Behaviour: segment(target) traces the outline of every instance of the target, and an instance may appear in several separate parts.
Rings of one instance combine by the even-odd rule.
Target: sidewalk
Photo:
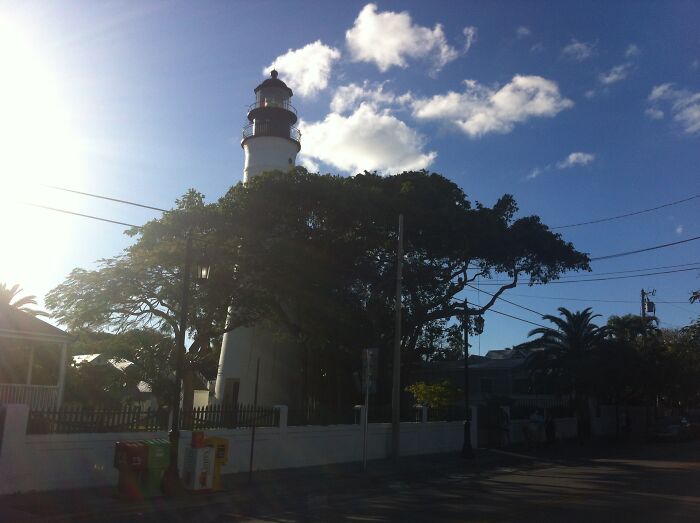
[[[363,472],[361,463],[351,463],[305,468],[254,472],[252,483],[248,483],[248,473],[229,474],[222,477],[223,491],[203,494],[189,493],[175,499],[161,497],[139,502],[128,502],[116,498],[116,487],[56,491],[13,495],[0,497],[0,521],[26,523],[39,521],[58,523],[97,520],[106,514],[112,515],[146,513],[176,508],[193,508],[235,502],[242,506],[273,497],[289,497],[315,495],[322,496],[332,492],[362,488],[370,489],[374,486],[404,479],[429,477],[436,474],[454,471],[477,474],[487,470],[522,462],[521,457],[498,454],[487,451],[477,451],[474,461],[463,461],[457,453],[407,457],[401,458],[398,463],[386,460],[368,462],[367,471]]]

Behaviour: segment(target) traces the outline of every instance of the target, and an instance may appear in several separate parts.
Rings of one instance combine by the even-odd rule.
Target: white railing
[[[30,409],[34,410],[41,409],[55,409],[58,397],[58,386],[52,386],[15,384],[4,384],[0,383],[0,404],[11,404],[16,403],[29,405]]]

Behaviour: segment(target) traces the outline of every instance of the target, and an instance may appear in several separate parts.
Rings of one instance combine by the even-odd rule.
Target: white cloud
[[[635,44],[630,44],[626,49],[625,54],[624,54],[626,58],[631,58],[639,55],[640,51],[639,47]]]
[[[681,235],[684,231],[684,226],[681,224],[679,224],[676,228],[675,230],[676,234]]]
[[[645,110],[645,115],[649,118],[653,120],[657,120],[662,119],[665,115],[665,113],[661,110],[655,107],[650,107]]]
[[[699,68],[700,66],[700,62],[699,60],[695,60],[690,64],[690,68],[694,70]]]
[[[673,84],[668,83],[654,86],[648,98],[649,101],[653,102],[664,98],[673,91]]]
[[[544,51],[545,47],[543,43],[540,42],[533,44],[530,49],[530,52],[534,54],[540,53]]]
[[[516,37],[519,39],[527,38],[531,35],[531,31],[528,27],[524,26],[519,26],[516,30]]]
[[[345,172],[354,173],[365,170],[392,173],[410,170],[427,168],[438,155],[434,152],[425,152],[426,140],[422,135],[391,114],[388,109],[379,111],[369,103],[362,103],[353,113],[347,116],[332,112],[319,122],[299,122],[304,139],[302,162],[304,157],[331,165]]]
[[[407,58],[426,58],[432,62],[434,71],[438,71],[445,65],[459,56],[459,52],[448,44],[442,26],[437,23],[433,29],[413,24],[411,16],[408,12],[394,12],[390,11],[378,12],[375,4],[369,3],[361,10],[352,27],[346,33],[346,41],[353,60],[375,63],[383,73],[393,66],[407,67]]]
[[[392,104],[395,102],[401,103],[406,101],[406,97],[410,97],[410,94],[403,95],[398,97],[393,92],[384,90],[384,83],[374,86],[365,80],[362,85],[353,83],[339,87],[336,91],[330,104],[331,111],[338,113],[343,113],[355,109],[362,103],[369,103],[375,107]]]
[[[591,89],[584,92],[584,97],[588,98],[586,99],[591,99],[595,97],[596,93],[597,92],[593,89]]]
[[[587,165],[595,160],[595,155],[589,153],[577,152],[571,152],[565,159],[554,164],[550,163],[542,167],[535,167],[526,177],[527,180],[532,180],[545,173],[551,171],[555,168],[561,170],[571,168],[578,165],[586,166]]]
[[[298,158],[300,164],[310,172],[315,173],[320,172],[320,164],[309,157],[302,154],[300,154]]]
[[[610,85],[617,82],[624,80],[629,74],[633,68],[633,64],[631,62],[627,62],[616,66],[606,73],[601,73],[599,76],[599,80],[602,84],[606,85]]]
[[[544,171],[548,169],[544,168],[535,167],[526,177],[529,180],[534,179],[544,172]]]
[[[268,67],[263,70],[263,74],[267,75],[271,69],[276,69],[280,74],[285,82],[298,94],[302,96],[312,96],[327,87],[333,64],[341,55],[339,50],[328,46],[318,40],[299,49],[293,50],[291,49],[286,53],[276,58]]]
[[[583,61],[593,56],[596,44],[577,41],[576,39],[572,38],[571,42],[564,47],[561,52],[562,56],[566,58],[578,61]]]
[[[579,165],[583,166],[587,165],[595,160],[595,155],[589,153],[579,152],[571,152],[567,157],[567,158],[557,163],[557,169],[563,169],[570,168]]]
[[[670,113],[675,121],[679,124],[687,134],[694,134],[700,132],[700,92],[692,92],[688,90],[674,87],[670,82],[653,87],[648,99],[653,105],[645,111],[647,115],[653,118],[659,115],[663,116],[663,111],[657,106],[661,104],[666,104]]]
[[[465,37],[464,53],[468,52],[477,39],[477,27],[473,26],[469,26],[464,28],[463,33]]]
[[[537,117],[552,117],[574,105],[572,101],[562,96],[556,83],[538,76],[524,76],[516,75],[509,83],[499,89],[487,87],[479,84],[474,80],[466,80],[464,93],[459,93],[451,91],[443,95],[436,95],[430,98],[413,100],[413,116],[419,119],[449,121],[471,137],[478,137],[490,133],[509,133],[516,124]]]

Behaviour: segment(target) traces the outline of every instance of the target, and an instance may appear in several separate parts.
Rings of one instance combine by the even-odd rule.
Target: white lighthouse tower
[[[243,129],[243,138],[241,144],[245,152],[245,162],[243,179],[244,183],[254,176],[263,172],[276,170],[287,171],[294,167],[296,156],[300,149],[300,132],[293,126],[297,120],[296,111],[290,102],[293,92],[283,81],[279,80],[277,71],[271,70],[271,76],[255,88],[256,100],[249,108],[247,118],[250,123]]]
[[[301,377],[302,365],[299,348],[276,339],[270,333],[272,329],[263,323],[250,327],[237,329],[224,335],[220,357],[215,390],[215,401],[220,404],[253,403],[257,361],[260,360],[258,403],[267,406],[276,404],[297,405],[301,398]],[[250,123],[244,127],[241,144],[245,153],[243,183],[264,172],[293,170],[296,156],[300,149],[300,133],[294,126],[297,120],[296,111],[290,102],[293,92],[278,76],[277,71],[271,70],[271,76],[255,88],[256,101],[249,107],[247,118]]]

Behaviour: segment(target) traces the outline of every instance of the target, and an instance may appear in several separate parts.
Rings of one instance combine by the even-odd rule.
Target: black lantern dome
[[[279,78],[277,70],[272,70],[269,78],[265,80],[255,88],[256,100],[249,108],[247,118],[249,122],[243,129],[242,145],[248,140],[260,136],[271,136],[285,138],[295,142],[300,150],[300,133],[297,128],[293,126],[297,121],[296,109],[290,104],[290,99],[293,95],[293,91]]]

